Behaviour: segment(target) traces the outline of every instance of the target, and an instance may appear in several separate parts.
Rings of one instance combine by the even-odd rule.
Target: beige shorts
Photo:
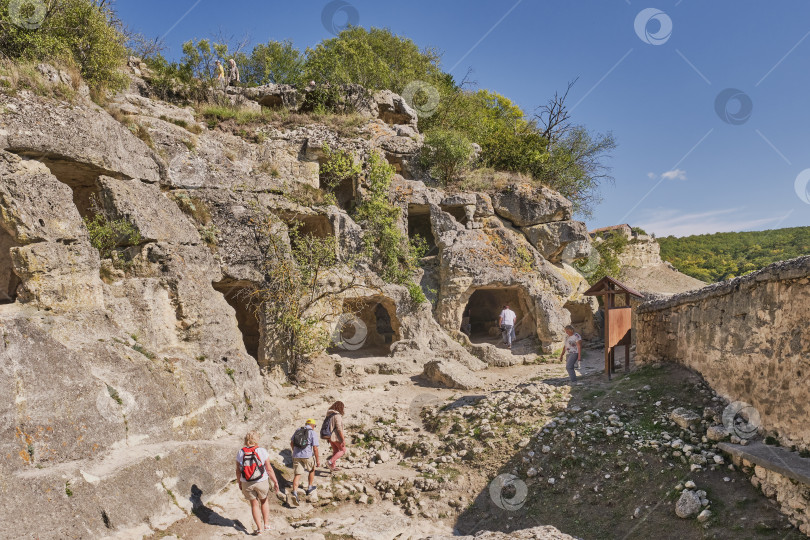
[[[251,482],[242,481],[241,485],[242,487],[242,492],[245,498],[249,501],[257,499],[262,500],[267,499],[270,487],[268,478],[265,478],[257,481]]]
[[[293,469],[294,475],[302,475],[307,474],[313,471],[316,466],[316,462],[314,457],[307,458],[293,458]]]

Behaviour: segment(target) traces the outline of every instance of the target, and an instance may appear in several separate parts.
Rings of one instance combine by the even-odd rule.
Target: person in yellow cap
[[[288,495],[287,501],[290,506],[297,507],[299,503],[298,488],[301,478],[304,474],[308,474],[308,487],[305,492],[308,497],[318,488],[314,485],[316,467],[320,467],[319,440],[314,430],[317,422],[313,419],[307,419],[304,427],[298,428],[293,435],[290,441],[293,459],[293,470],[294,474],[291,491]]]

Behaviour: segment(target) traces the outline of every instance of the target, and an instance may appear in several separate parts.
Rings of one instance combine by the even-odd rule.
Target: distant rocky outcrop
[[[606,234],[620,234],[626,238],[627,244],[618,256],[621,269],[620,280],[636,290],[643,293],[649,297],[668,296],[700,288],[707,284],[678,271],[669,263],[660,258],[660,246],[654,236],[640,233],[632,229],[628,223],[614,226],[599,228],[589,232],[595,242],[601,241],[600,237]]]

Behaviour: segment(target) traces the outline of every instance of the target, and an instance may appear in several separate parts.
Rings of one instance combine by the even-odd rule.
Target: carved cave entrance
[[[260,323],[254,312],[253,307],[250,303],[249,294],[252,286],[250,283],[230,280],[213,283],[214,289],[221,293],[227,302],[235,311],[238,328],[241,333],[247,353],[259,362],[262,348],[263,337]]]
[[[329,352],[355,358],[360,357],[386,355],[390,352],[391,345],[400,339],[400,323],[396,315],[396,307],[392,299],[382,296],[345,299],[343,305],[343,314],[339,319],[333,332],[333,344]]]
[[[464,225],[467,223],[467,217],[464,206],[454,206],[440,205],[441,210],[452,215],[459,224]]]
[[[438,251],[436,244],[436,240],[432,229],[430,217],[430,207],[427,205],[408,205],[408,235],[411,240],[417,235],[425,239],[427,243],[427,250],[424,256],[429,256],[436,255]]]
[[[19,278],[14,272],[11,257],[11,248],[19,246],[7,231],[0,227],[0,304],[7,304],[15,302],[17,297],[17,288],[20,282]]]
[[[470,297],[462,316],[461,330],[469,335],[471,340],[475,342],[500,340],[501,332],[498,324],[500,314],[505,303],[517,315],[515,333],[518,340],[536,335],[536,322],[528,307],[528,296],[522,287],[488,287],[475,290]]]
[[[319,187],[325,191],[333,193],[337,202],[337,206],[347,212],[351,211],[355,204],[356,192],[355,179],[351,177],[344,179],[335,186],[331,187],[327,185],[325,175],[319,173]],[[319,170],[323,168],[326,158],[319,158]]]
[[[283,217],[284,221],[291,228],[298,227],[298,237],[311,236],[322,239],[334,236],[334,230],[331,222],[326,215],[303,215],[298,214]],[[297,242],[294,237],[291,237],[291,242],[294,248]]]

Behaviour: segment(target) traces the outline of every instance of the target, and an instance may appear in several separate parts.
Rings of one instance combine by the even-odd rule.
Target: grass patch
[[[137,343],[132,345],[132,349],[138,352],[149,359],[153,361],[156,357],[155,354],[148,350],[142,345]]]
[[[107,388],[109,396],[119,405],[123,405],[123,401],[120,396],[116,389],[109,385],[107,385]]]

